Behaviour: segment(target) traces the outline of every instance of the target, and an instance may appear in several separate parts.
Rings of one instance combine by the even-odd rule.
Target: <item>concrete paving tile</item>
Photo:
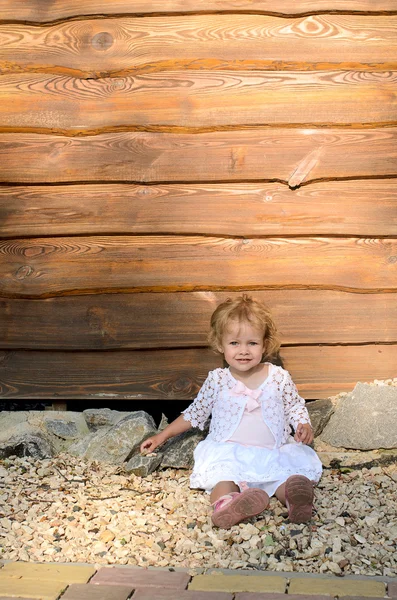
[[[397,598],[397,582],[393,582],[388,584],[388,594],[390,598]]]
[[[148,588],[144,589],[139,589],[135,590],[132,600],[233,600],[233,594],[225,592],[208,592],[184,590],[178,590],[177,597],[175,590],[163,590],[152,588]]]
[[[0,577],[0,596],[7,596],[13,599],[16,598],[22,598],[24,599],[31,598],[35,600],[57,600],[58,598],[68,585],[64,582],[54,581],[24,578],[20,579],[13,577]]]
[[[308,596],[299,594],[300,595],[294,594],[264,593],[236,593],[234,600],[307,600],[305,599],[314,600],[330,600],[330,596],[318,595],[312,595]]]
[[[242,592],[262,592],[285,593],[287,585],[287,578],[277,576],[235,575],[226,575],[222,573],[214,573],[212,574],[198,575],[194,577],[188,587],[189,590],[213,591]]]
[[[36,578],[42,580],[47,580],[64,582],[69,583],[86,583],[96,571],[95,567],[87,566],[63,565],[59,565],[55,563],[37,563],[15,562],[11,562],[4,565],[0,572],[1,575],[6,575],[10,577],[23,578]]]
[[[289,600],[289,595],[282,593],[283,594],[277,593],[255,593],[247,592],[249,593],[242,592],[244,593],[238,593],[234,595],[234,600]],[[298,600],[302,600],[302,596],[300,596]],[[326,600],[329,600],[329,597],[326,597]]]
[[[363,595],[359,596],[355,595],[357,596],[341,596],[340,595],[339,600],[363,600]],[[377,597],[365,597],[365,600],[379,600],[379,596]]]
[[[329,578],[323,579],[299,578],[294,578],[290,580],[289,594],[306,594],[307,596],[314,595],[325,595],[330,597],[337,596],[358,596],[362,598],[384,598],[386,591],[386,587],[384,583],[379,581],[344,579]]]
[[[94,586],[89,584],[72,584],[67,589],[65,593],[62,597],[62,600],[126,600],[131,596],[134,589],[132,586],[99,585]]]
[[[99,584],[114,585],[129,585],[135,588],[142,588],[149,587],[178,589],[182,590],[186,588],[191,578],[186,572],[177,572],[154,570],[123,567],[122,568],[114,567],[104,567],[99,569],[90,582],[91,585]]]

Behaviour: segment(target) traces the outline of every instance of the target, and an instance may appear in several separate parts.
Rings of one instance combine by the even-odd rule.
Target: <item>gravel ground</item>
[[[13,457],[0,461],[0,534],[1,558],[9,560],[67,562],[87,562],[97,564],[123,564],[164,567],[183,567],[193,570],[211,568],[240,568],[323,573],[395,576],[397,559],[397,465],[357,470],[326,469],[316,491],[316,514],[309,525],[289,524],[285,509],[274,498],[267,510],[257,518],[226,531],[213,528],[210,520],[211,510],[208,497],[204,492],[189,489],[189,471],[168,469],[144,478],[125,474],[120,468],[96,463],[85,463],[66,454],[50,460],[36,461],[31,458]]]

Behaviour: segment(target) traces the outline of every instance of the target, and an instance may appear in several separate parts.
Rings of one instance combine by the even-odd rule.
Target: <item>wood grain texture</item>
[[[0,396],[4,398],[18,397],[23,398],[35,397],[64,399],[69,398],[83,398],[95,400],[106,400],[133,399],[137,400],[160,399],[170,400],[177,399],[188,399],[194,397],[210,369],[222,366],[222,359],[209,350],[148,351],[78,352],[80,353],[33,351],[0,352]],[[30,360],[30,370],[27,364]]]
[[[348,392],[354,389],[357,382],[370,382],[375,379],[384,380],[395,377],[397,370],[397,345],[380,345],[325,347],[305,346],[294,348],[283,348],[281,354],[284,360],[284,366],[292,375],[302,396],[306,398],[323,398],[343,392]]]
[[[86,138],[31,134],[0,134],[0,182],[39,183],[120,181],[125,182],[164,182],[278,180],[286,182],[292,187],[318,179],[380,177],[397,174],[397,128],[387,127],[371,129],[288,129],[280,128],[183,134],[139,132],[105,134]]]
[[[150,294],[97,294],[93,296],[78,296],[39,300],[0,300],[0,337],[2,349],[20,348],[31,349],[76,350],[147,349],[194,347],[207,347],[206,337],[211,315],[217,304],[229,297],[237,297],[242,291],[224,293],[202,292]],[[251,292],[254,297],[263,301],[271,308],[283,345],[328,344],[358,344],[380,342],[397,342],[397,307],[396,294],[362,294],[317,290],[270,290]]]
[[[120,128],[151,127],[183,127],[208,128],[271,125],[322,125],[393,124],[396,120],[397,108],[397,71],[367,72],[345,71],[306,72],[192,71],[169,71],[165,73],[154,73],[116,78],[80,79],[68,76],[28,73],[5,75],[0,78],[0,131],[71,132],[100,133]]]
[[[118,236],[114,237],[81,237],[8,240],[0,242],[0,295],[6,297],[48,297],[62,295],[77,295],[103,292],[142,291],[168,292],[177,291],[203,291],[247,289],[288,288],[337,289],[346,291],[361,290],[366,292],[397,291],[397,239],[347,238],[295,238],[231,239],[191,236]]]
[[[357,12],[363,13],[392,12],[396,11],[395,0],[300,0],[298,4],[295,0],[250,0],[200,0],[199,6],[196,0],[153,0],[149,2],[145,0],[115,0],[111,2],[104,0],[84,0],[84,3],[78,0],[52,0],[50,4],[39,0],[26,0],[18,6],[18,11],[15,10],[15,0],[3,0],[0,6],[0,20],[11,21],[26,21],[44,23],[74,17],[90,15],[114,15],[127,14],[187,13],[204,12],[215,13],[232,11],[237,12],[262,13],[289,15],[310,14],[314,12],[330,12],[341,11],[350,13]]]
[[[380,179],[376,180],[335,181],[315,183],[292,190],[282,183],[252,184],[184,184],[153,185],[103,184],[59,186],[0,186],[0,238],[43,236],[99,234],[193,234],[239,236],[294,235],[333,235],[388,236],[397,234],[397,179]]]
[[[182,350],[87,352],[74,353],[68,352],[25,351],[0,351],[0,394],[2,398],[34,398],[63,400],[76,398],[107,401],[111,409],[111,400],[189,400],[195,397],[209,370],[222,366],[220,358],[210,351],[202,349],[184,349]],[[353,389],[357,381],[368,382],[374,379],[386,379],[395,376],[397,361],[397,345],[380,345],[362,346],[318,347],[314,346],[282,349],[285,366],[290,372],[302,396],[306,398],[322,398]]]
[[[18,24],[0,25],[0,74],[24,71],[66,74],[78,77],[90,77],[121,76],[136,73],[186,69],[199,70],[323,70],[327,69],[350,70],[397,70],[397,16],[342,15],[324,14],[292,19],[261,15],[241,14],[193,15],[141,18],[87,19],[43,27]]]

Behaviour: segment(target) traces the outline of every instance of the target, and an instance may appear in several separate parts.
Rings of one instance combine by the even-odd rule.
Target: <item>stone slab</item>
[[[12,562],[4,565],[1,570],[0,575],[5,575],[9,577],[39,579],[40,581],[49,580],[56,582],[77,583],[87,583],[97,570],[91,566],[60,565],[53,563],[38,563]]]
[[[370,450],[380,448],[397,448],[397,431],[395,425],[397,414],[397,388],[393,386],[372,386],[368,384],[357,383],[353,391],[338,401],[333,415],[321,434],[321,439],[335,447],[351,448],[361,450]],[[355,423],[361,424],[358,428]]]
[[[329,468],[333,468],[337,465],[343,468],[349,468],[360,469],[364,467],[370,468],[374,466],[388,465],[397,461],[397,449],[366,451],[347,451],[319,450],[315,449],[322,463],[323,467]],[[328,444],[327,448],[331,448]],[[320,441],[317,445],[321,443]]]
[[[295,578],[290,580],[289,594],[324,595],[331,597],[336,596],[340,597],[347,596],[358,596],[364,598],[383,598],[386,593],[386,587],[384,583],[379,581],[373,581],[330,579],[332,578],[322,579]]]
[[[212,591],[225,591],[234,593],[239,592],[263,592],[284,593],[286,590],[288,579],[277,576],[268,576],[228,575],[221,573],[214,573],[212,574],[198,575],[194,577],[188,587],[189,590]]]
[[[144,589],[139,589],[135,590],[132,600],[233,600],[233,593],[221,592],[196,591],[190,590],[179,590],[176,598],[175,590],[163,590],[151,588]]]
[[[183,572],[160,571],[154,570],[123,567],[104,567],[99,569],[90,582],[91,585],[103,584],[110,585],[129,585],[135,588],[142,588],[149,587],[178,589],[182,590],[186,588],[191,578],[187,573]]]
[[[0,596],[5,596],[13,599],[16,598],[31,598],[35,600],[57,600],[68,585],[64,582],[25,578],[20,579],[13,577],[2,576],[0,579]]]
[[[62,597],[62,600],[127,600],[131,595],[134,589],[132,586],[97,585],[95,586],[88,584],[72,584],[67,589],[65,593]]]

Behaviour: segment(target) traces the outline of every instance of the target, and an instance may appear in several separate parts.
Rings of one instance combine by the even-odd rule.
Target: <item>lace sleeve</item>
[[[289,424],[296,428],[299,423],[310,423],[310,419],[309,414],[305,406],[305,400],[299,396],[297,388],[288,372],[286,372],[282,393],[285,414]]]
[[[214,373],[212,370],[207,377],[197,396],[190,406],[182,412],[184,419],[190,422],[193,427],[197,427],[201,430],[204,430],[206,424],[211,414],[213,405],[216,398],[217,391],[217,387],[215,383]]]

